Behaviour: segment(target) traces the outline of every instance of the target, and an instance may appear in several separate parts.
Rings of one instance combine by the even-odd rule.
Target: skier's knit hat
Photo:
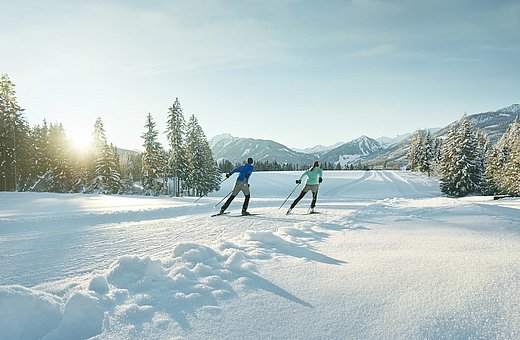
[[[252,164],[253,164],[253,158],[249,157],[247,160],[247,163]]]

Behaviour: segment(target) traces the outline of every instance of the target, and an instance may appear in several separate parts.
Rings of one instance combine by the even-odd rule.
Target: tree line
[[[451,125],[447,137],[432,139],[430,133],[426,131],[415,131],[407,155],[408,167],[413,171],[437,175],[440,179],[440,187],[442,192],[450,196],[460,197],[472,194],[479,195],[501,195],[520,196],[520,117],[516,117],[496,144],[491,145],[490,140],[482,130],[473,127],[465,116],[461,121]]]
[[[259,161],[255,160],[254,166],[256,171],[303,171],[308,169],[311,165],[309,164],[302,164],[282,163],[272,160]],[[369,170],[370,168],[367,164],[363,163],[341,165],[340,163],[324,162],[319,164],[322,170]],[[217,165],[221,171],[225,173],[231,171],[231,170],[244,164],[245,160],[241,163],[239,162],[233,163],[226,159],[218,161]]]
[[[220,171],[213,159],[212,153],[203,130],[193,114],[186,123],[178,97],[168,111],[166,134],[169,146],[167,151],[157,140],[159,135],[151,113],[147,115],[142,136],[144,149],[144,153],[127,153],[122,158],[116,146],[108,142],[102,120],[99,118],[94,122],[92,147],[86,153],[79,153],[71,148],[62,125],[58,123],[49,124],[44,120],[41,124],[30,127],[17,100],[14,84],[5,73],[0,78],[0,191],[92,192],[113,194],[126,193],[155,195],[169,193],[173,195],[202,195],[218,189],[221,179]]]

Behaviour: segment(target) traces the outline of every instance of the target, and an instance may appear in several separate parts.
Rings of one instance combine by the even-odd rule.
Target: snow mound
[[[61,305],[62,300],[52,295],[20,286],[0,286],[0,333],[4,339],[35,339],[40,338],[52,331],[60,322],[62,318]]]

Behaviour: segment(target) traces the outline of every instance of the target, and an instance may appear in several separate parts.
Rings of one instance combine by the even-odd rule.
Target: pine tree
[[[31,162],[33,170],[33,181],[35,182],[45,174],[51,167],[50,162],[49,139],[49,130],[46,122],[44,119],[42,126],[37,125],[33,129],[31,134],[32,136],[32,145],[34,152],[33,151]]]
[[[433,168],[432,163],[433,156],[432,145],[431,135],[428,130],[425,135],[421,140],[418,169],[421,172],[426,173],[430,176]]]
[[[432,141],[430,132],[426,131],[418,130],[413,134],[412,139],[407,154],[408,168],[412,171],[416,171],[426,173],[430,176],[433,169],[433,156]]]
[[[488,151],[485,157],[485,169],[483,179],[481,186],[481,193],[484,195],[493,195],[502,193],[499,184],[498,180],[500,172],[503,166],[502,158],[499,152],[498,148],[494,147]]]
[[[492,160],[495,162],[497,169],[492,175],[493,182],[497,184],[499,193],[503,193],[516,196],[518,195],[518,184],[514,181],[519,177],[517,163],[518,152],[517,148],[520,143],[520,115],[510,125],[507,130],[497,143],[495,146],[496,150],[496,158]]]
[[[441,155],[441,176],[440,185],[441,191],[451,196],[456,196],[457,193],[455,180],[455,157],[457,134],[456,125],[452,124],[449,129],[448,135],[446,141],[443,143]]]
[[[418,171],[419,165],[421,161],[422,147],[422,138],[421,131],[417,130],[413,135],[407,154],[408,166],[411,171]]]
[[[188,174],[186,183],[192,194],[198,196],[203,195],[215,190],[218,190],[221,179],[221,174],[213,159],[211,149],[206,137],[195,116],[192,115],[187,125],[186,142],[186,146],[188,166]]]
[[[30,170],[24,162],[29,160],[29,156],[30,145],[29,138],[29,127],[22,115],[24,110],[18,105],[13,83],[5,73],[0,78],[0,191],[12,190],[17,191],[21,188],[24,187],[30,176]]]
[[[103,193],[112,194],[118,193],[121,188],[121,181],[120,174],[118,171],[118,165],[115,160],[118,156],[113,145],[109,146],[106,139],[105,132],[101,118],[98,118],[95,123],[94,127],[93,140],[95,159],[93,173],[93,178],[90,182],[89,191],[95,191]]]
[[[144,141],[143,145],[145,149],[142,156],[142,184],[146,194],[159,195],[164,187],[165,179],[166,155],[160,143],[157,141],[158,133],[155,128],[155,124],[150,113],[149,112],[145,126],[146,130],[142,137]]]
[[[479,162],[479,156],[478,143],[474,132],[467,118],[463,118],[460,128],[458,132],[450,130],[450,134],[446,146],[446,153],[443,158],[444,168],[443,177],[441,180],[441,190],[449,195],[462,197],[469,194],[479,192],[483,170]]]
[[[174,196],[180,196],[182,189],[182,182],[186,180],[187,174],[187,158],[184,141],[184,136],[186,125],[181,106],[177,97],[174,103],[169,109],[166,132],[169,145],[170,148],[168,161],[167,172],[168,177],[173,179],[174,183]]]
[[[47,173],[49,180],[49,184],[48,191],[55,192],[69,192],[73,190],[75,179],[75,174],[72,167],[72,163],[69,149],[68,148],[68,143],[64,129],[61,124],[51,125],[49,131],[49,152],[50,168]]]
[[[514,142],[511,148],[510,153],[510,159],[506,163],[504,167],[504,173],[502,185],[505,189],[506,193],[512,196],[520,196],[520,138],[517,138]]]

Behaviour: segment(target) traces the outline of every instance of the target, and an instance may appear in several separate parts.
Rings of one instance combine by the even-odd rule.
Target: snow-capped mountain
[[[287,163],[303,165],[312,163],[313,159],[318,159],[322,162],[338,163],[342,165],[364,163],[375,167],[385,165],[396,168],[405,163],[407,150],[410,144],[413,132],[400,135],[394,138],[382,137],[378,140],[363,136],[346,143],[339,143],[330,147],[320,145],[301,150],[292,149],[274,141],[257,139],[235,137],[229,134],[223,134],[216,136],[209,141],[215,160],[226,159],[234,163],[243,161],[248,157],[252,157],[258,161],[275,160],[279,163]],[[492,143],[497,141],[507,128],[520,113],[520,104],[514,104],[495,111],[474,114],[467,116],[471,123],[488,134]],[[443,128],[434,128],[428,129],[432,134],[433,138],[441,137],[447,134],[450,124]]]
[[[321,145],[315,145],[315,146],[303,149],[293,148],[295,151],[313,155],[316,156],[320,156],[333,149],[345,143],[343,142],[338,142],[333,145],[329,146]]]
[[[487,134],[493,145],[499,139],[516,117],[520,115],[520,104],[514,104],[507,107],[493,111],[468,115],[467,117],[472,125],[480,129]],[[374,166],[393,163],[394,165],[404,164],[408,148],[411,142],[412,134],[408,137],[397,143],[388,146],[382,150],[371,155],[366,158],[367,164]],[[445,127],[440,129],[430,129],[433,138],[437,138],[446,136],[451,125],[458,122],[458,120],[451,123]]]
[[[520,104],[513,104],[495,111],[474,114],[467,116],[470,122],[473,126],[486,132],[492,143],[494,143],[499,139],[509,126],[520,113]],[[447,135],[449,129],[449,125],[440,131],[439,131],[438,135]]]
[[[368,156],[382,149],[382,146],[376,140],[366,136],[362,136],[358,138],[343,144],[324,154],[320,159],[321,162],[340,163],[342,166],[357,163],[363,161]]]
[[[216,136],[209,141],[215,161],[219,161],[226,159],[234,163],[239,163],[251,157],[256,161],[276,161],[279,163],[285,163],[305,165],[311,165],[315,156],[295,151],[282,144],[269,140],[235,137],[228,134],[223,134]]]

